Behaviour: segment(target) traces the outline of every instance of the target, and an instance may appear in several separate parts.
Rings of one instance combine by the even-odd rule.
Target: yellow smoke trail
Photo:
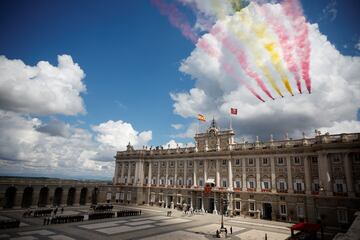
[[[254,39],[250,39],[250,36],[245,32],[241,30],[239,31],[233,27],[234,32],[241,41],[246,42],[249,47],[255,58],[255,62],[257,66],[263,73],[265,77],[266,77],[273,88],[282,98],[284,96],[283,95],[280,90],[276,83],[275,79],[273,77],[269,68],[263,63],[261,53],[257,48]],[[252,24],[250,18],[243,14],[246,10],[245,9],[237,13],[237,16],[243,24],[242,27],[244,27],[251,28]],[[231,26],[235,26],[232,23]]]
[[[272,62],[276,70],[279,74],[283,83],[290,94],[293,95],[292,89],[289,82],[287,75],[286,75],[280,60],[280,56],[276,50],[276,42],[268,36],[266,34],[267,29],[266,25],[262,24],[252,26],[256,35],[261,41],[264,47],[270,56]]]

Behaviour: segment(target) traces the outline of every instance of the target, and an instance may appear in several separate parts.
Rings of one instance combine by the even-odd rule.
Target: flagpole
[[[230,112],[230,130],[232,130],[232,114]]]

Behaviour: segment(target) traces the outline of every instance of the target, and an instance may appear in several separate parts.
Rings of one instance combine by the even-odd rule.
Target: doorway
[[[263,203],[263,219],[270,220],[272,220],[272,207],[271,203]]]

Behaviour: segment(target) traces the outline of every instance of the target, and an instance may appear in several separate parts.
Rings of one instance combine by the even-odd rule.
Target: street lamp
[[[224,213],[224,205],[227,204],[227,200],[223,198],[223,194],[222,192],[220,196],[221,204],[221,225],[220,232],[225,231],[224,223],[223,219]]]

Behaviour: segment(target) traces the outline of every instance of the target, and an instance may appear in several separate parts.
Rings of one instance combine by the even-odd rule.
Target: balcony
[[[261,192],[271,192],[271,189],[261,189]]]
[[[289,191],[286,189],[277,189],[277,192],[280,193],[286,193]]]
[[[227,189],[224,187],[219,187],[218,190],[221,191],[225,191]]]
[[[314,195],[319,195],[319,191],[312,191],[311,194]]]
[[[191,185],[186,185],[186,188],[191,188]]]
[[[257,190],[254,188],[247,188],[247,192],[255,192]]]
[[[236,187],[232,189],[235,189],[233,190],[238,192],[242,190],[241,189],[240,187]]]
[[[305,191],[303,190],[294,190],[294,193],[297,194],[305,194]]]
[[[151,187],[156,187],[156,184],[151,184]]]
[[[335,197],[336,196],[344,197],[348,196],[347,192],[335,192],[333,193]]]

